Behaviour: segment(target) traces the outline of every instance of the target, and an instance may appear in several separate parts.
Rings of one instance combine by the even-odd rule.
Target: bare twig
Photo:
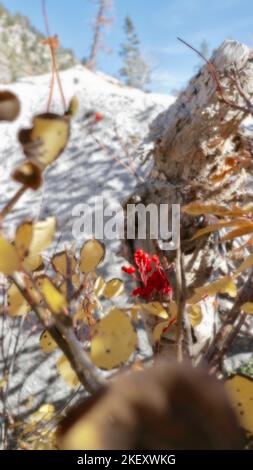
[[[129,148],[127,144],[126,145],[119,133],[117,126],[114,123],[114,130],[117,138],[120,144],[122,149],[126,155],[130,165],[131,171],[137,178],[140,182],[144,182],[144,179],[138,175],[133,157],[131,153],[130,151],[129,153]]]
[[[98,51],[101,46],[102,28],[106,25],[111,24],[112,20],[105,17],[107,11],[111,5],[111,0],[99,0],[99,4],[98,11],[96,17],[95,23],[93,40],[88,60],[86,64],[85,64],[89,69],[94,70],[96,69],[96,63],[97,55]]]
[[[0,221],[4,219],[7,214],[11,212],[11,211],[15,205],[23,195],[26,191],[28,188],[24,186],[22,186],[15,194],[11,199],[0,212]]]
[[[179,362],[183,362],[184,351],[183,353],[184,331],[184,314],[186,301],[185,280],[183,274],[182,256],[181,247],[181,243],[177,249],[176,259],[175,261],[176,283],[176,292],[177,314],[177,320],[176,341],[177,359]]]
[[[102,150],[106,151],[115,162],[124,167],[125,170],[135,177],[138,181],[143,182],[142,178],[137,174],[136,170],[132,168],[132,166],[127,165],[121,158],[117,157],[118,156],[114,154],[110,154],[110,149],[96,136],[95,135],[92,129],[91,130],[91,134],[94,140],[99,146]]]
[[[12,276],[12,280],[37,316],[42,325],[47,329],[54,340],[70,362],[84,388],[91,394],[103,385],[102,381],[97,375],[94,367],[91,363],[87,355],[83,350],[74,333],[70,327],[66,327],[57,317],[55,314],[54,318],[54,322],[48,323],[45,320],[44,310],[36,304],[30,295],[28,290],[24,288],[16,276]],[[29,277],[37,291],[37,287],[31,276]]]
[[[231,80],[235,85],[239,94],[244,100],[246,106],[242,106],[238,104],[227,99],[224,90],[222,86],[216,69],[213,63],[208,60],[203,54],[183,39],[178,37],[177,39],[196,53],[204,60],[208,67],[210,73],[216,85],[217,92],[222,102],[226,104],[232,108],[247,114],[253,114],[253,106],[248,99],[243,91],[241,86],[235,74],[233,74],[230,77]]]
[[[62,101],[64,110],[65,113],[67,109],[66,99],[65,98],[63,89],[59,74],[56,56],[55,49],[50,32],[49,23],[46,7],[46,0],[42,0],[42,10],[45,24],[46,32],[46,33],[48,37],[48,44],[50,48],[52,63],[52,74],[48,102],[47,109],[49,112],[51,105],[54,88],[55,80],[55,75],[57,80],[57,81]],[[57,35],[55,38],[57,39]]]

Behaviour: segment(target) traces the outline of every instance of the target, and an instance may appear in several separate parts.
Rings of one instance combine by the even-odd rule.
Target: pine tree
[[[140,51],[140,42],[135,30],[133,23],[130,17],[128,15],[125,19],[124,30],[127,38],[126,43],[121,46],[120,55],[123,59],[124,64],[120,71],[120,75],[125,78],[125,83],[129,86],[141,89],[145,89],[147,84],[150,82],[150,70],[148,65],[144,60]]]

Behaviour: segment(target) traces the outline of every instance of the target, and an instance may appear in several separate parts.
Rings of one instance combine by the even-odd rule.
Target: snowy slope
[[[72,219],[71,215],[73,207],[78,203],[88,203],[92,206],[95,196],[103,196],[107,204],[112,205],[123,200],[133,189],[137,181],[129,172],[114,161],[112,154],[124,160],[128,167],[129,163],[125,147],[132,156],[139,172],[143,171],[140,167],[141,145],[143,137],[147,134],[149,125],[157,114],[168,107],[173,100],[171,97],[145,93],[125,86],[116,80],[101,73],[94,74],[79,65],[67,71],[61,72],[61,76],[66,99],[70,100],[75,94],[79,101],[79,110],[73,122],[70,141],[65,152],[47,172],[43,189],[37,192],[29,191],[6,220],[4,228],[13,232],[18,222],[25,215],[35,218],[53,214],[57,216],[60,239],[57,249],[62,249],[66,242],[71,244],[75,241],[71,234]],[[19,79],[17,83],[0,88],[10,89],[19,96],[22,104],[22,111],[18,120],[12,124],[0,124],[0,185],[1,189],[0,208],[11,197],[18,186],[8,178],[16,164],[24,158],[16,136],[19,129],[30,125],[33,115],[46,111],[50,79],[50,75]],[[24,352],[20,355],[18,366],[20,373],[14,374],[12,385],[13,394],[12,399],[13,406],[17,407],[17,400],[21,401],[32,395],[38,394],[35,403],[39,400],[52,400],[52,393],[55,400],[66,395],[67,390],[61,378],[47,388],[44,384],[55,375],[55,357],[45,358],[38,349],[39,330],[28,339]],[[122,261],[116,254],[118,244],[105,242],[108,248],[104,268],[108,276],[122,276],[120,269]],[[94,112],[100,112],[105,118],[94,126],[94,136],[91,132],[91,123],[94,119]],[[63,112],[58,92],[54,98],[52,111]],[[14,386],[20,382],[19,398]],[[24,335],[29,334],[30,328],[27,323]],[[26,381],[21,383],[25,373]],[[102,142],[102,147],[95,140]],[[92,115],[88,120],[87,113]],[[77,241],[79,246],[83,240]]]
[[[35,193],[29,191],[6,222],[15,221],[25,214],[35,217],[55,214],[58,218],[58,225],[64,240],[70,240],[71,227],[65,223],[71,218],[71,211],[76,204],[83,203],[93,205],[95,196],[103,196],[108,203],[123,200],[136,184],[136,179],[126,169],[115,162],[111,154],[123,159],[129,167],[129,163],[125,148],[130,152],[138,169],[141,141],[148,131],[148,126],[155,116],[173,101],[172,97],[146,93],[125,86],[117,80],[100,73],[95,74],[80,65],[61,73],[64,92],[68,101],[75,95],[79,102],[79,111],[73,122],[70,141],[65,152],[47,172],[43,189]],[[13,167],[24,157],[16,138],[17,131],[22,127],[30,126],[33,115],[46,110],[50,79],[49,75],[36,77],[21,79],[13,85],[4,87],[12,90],[20,97],[22,104],[22,112],[18,120],[13,124],[1,124],[0,129],[0,140],[1,144],[0,161],[1,206],[8,200],[17,186],[8,179]],[[62,113],[62,107],[58,91],[54,98],[52,110]],[[104,119],[93,127],[94,131],[91,134],[91,123],[96,112],[102,113]]]

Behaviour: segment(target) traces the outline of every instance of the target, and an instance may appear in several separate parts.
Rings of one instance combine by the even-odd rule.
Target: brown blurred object
[[[6,90],[0,92],[0,121],[9,121],[11,122],[15,120],[18,116],[20,112],[20,102],[17,96],[11,92]]]
[[[27,160],[23,162],[13,171],[12,175],[13,179],[20,183],[21,183],[26,187],[31,189],[36,190],[41,186],[43,181],[42,176],[42,174],[41,170],[37,164],[31,161]]]
[[[244,443],[244,437],[227,397],[222,383],[202,369],[192,367],[188,364],[169,363],[163,360],[158,360],[154,366],[143,371],[133,371],[122,375],[108,386],[70,412],[68,416],[62,421],[58,435],[59,448],[69,450],[76,449],[85,450],[132,450],[139,449],[143,450],[174,449],[243,449]]]

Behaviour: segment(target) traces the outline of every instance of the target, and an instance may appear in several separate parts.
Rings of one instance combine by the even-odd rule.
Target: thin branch
[[[28,290],[24,288],[16,276],[11,277],[11,279],[14,283],[37,316],[42,325],[47,329],[54,340],[66,356],[77,375],[84,388],[90,393],[92,393],[100,388],[103,384],[96,374],[94,366],[91,363],[87,355],[83,350],[80,343],[77,340],[74,334],[71,330],[71,327],[67,327],[58,319],[56,315],[54,317],[54,323],[47,323],[45,320],[44,309],[35,303],[30,295]],[[37,291],[37,287],[30,275],[29,278],[32,282]]]
[[[0,221],[4,219],[9,212],[10,214],[10,212],[16,204],[26,191],[28,189],[26,186],[22,186],[14,195],[11,199],[2,210],[0,213]]]
[[[182,266],[182,260],[181,243],[177,250],[176,258],[175,262],[176,284],[176,299],[177,307],[176,342],[177,360],[182,363],[184,356],[183,348],[184,336],[184,315],[186,300],[186,295],[184,283],[183,279]]]
[[[117,155],[111,154],[110,157],[116,162],[120,165],[124,167],[125,170],[136,178],[138,181],[143,182],[142,178],[138,175],[135,169],[125,163],[121,158],[117,157]],[[101,149],[109,153],[110,149],[97,137],[95,135],[92,129],[91,130],[91,134],[94,140],[99,146]]]
[[[217,92],[222,102],[226,104],[230,107],[237,110],[247,114],[253,114],[253,106],[248,99],[242,89],[240,85],[236,76],[234,75],[230,76],[231,81],[234,83],[240,96],[242,97],[246,105],[246,107],[237,104],[231,101],[226,98],[224,90],[222,86],[216,69],[213,63],[208,60],[203,54],[183,39],[178,37],[177,39],[185,45],[191,49],[199,56],[204,60],[208,67],[210,73],[216,85]]]
[[[52,99],[55,81],[55,75],[56,77],[57,81],[62,101],[64,110],[65,113],[67,110],[67,106],[62,85],[59,74],[56,56],[55,49],[50,32],[49,22],[48,17],[46,6],[46,0],[42,0],[42,9],[44,20],[46,32],[48,39],[48,44],[50,48],[52,64],[52,75],[50,87],[50,91],[48,101],[47,109],[49,112],[51,105]],[[57,40],[57,35],[56,38]]]

